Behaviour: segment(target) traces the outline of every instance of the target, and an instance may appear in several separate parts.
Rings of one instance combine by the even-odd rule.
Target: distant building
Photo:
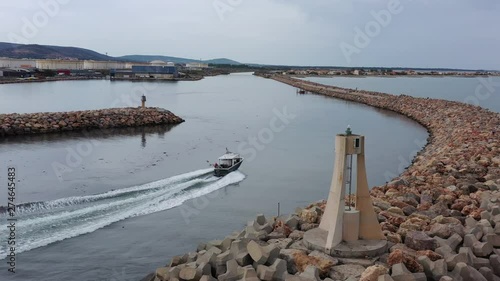
[[[83,69],[103,70],[116,69],[124,69],[126,68],[126,64],[125,62],[111,61],[103,61],[85,60],[84,62]]]
[[[210,67],[205,63],[191,62],[193,63],[187,63],[185,67],[190,70],[199,70]]]
[[[36,60],[36,68],[43,70],[57,70],[61,69],[78,70],[84,69],[84,61],[78,60],[71,60],[51,59],[46,59],[42,60]]]
[[[4,68],[0,69],[0,77],[11,78],[26,78],[31,77],[33,76],[33,72],[28,69],[20,68]]]
[[[36,62],[35,60],[27,59],[4,58],[0,58],[0,68],[23,68],[28,69],[37,67],[36,66]]]
[[[145,65],[141,63],[136,65],[131,65],[131,70],[111,70],[111,77],[117,79],[132,79],[130,80],[139,79],[164,79],[166,80],[180,77],[176,66],[172,63],[168,63],[160,60],[156,60],[149,63]]]
[[[132,65],[132,74],[133,72],[135,77],[146,78],[166,79],[170,78],[174,78],[178,77],[178,73],[177,68],[176,66],[167,65],[161,66],[162,65],[139,66],[134,65],[133,67]]]

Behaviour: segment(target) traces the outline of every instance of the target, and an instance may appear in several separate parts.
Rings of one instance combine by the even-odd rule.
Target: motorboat
[[[214,164],[214,175],[218,177],[222,177],[230,173],[231,172],[238,170],[243,161],[243,157],[236,153],[231,152],[226,149],[226,153],[220,157],[218,158],[218,162]]]

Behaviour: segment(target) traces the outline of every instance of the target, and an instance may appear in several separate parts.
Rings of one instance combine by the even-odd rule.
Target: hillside
[[[88,49],[73,47],[68,47],[54,46],[30,44],[31,45],[25,45],[6,43],[0,42],[0,57],[20,58],[43,59],[78,59],[85,60],[83,59],[94,60],[117,60],[116,58],[110,57]]]
[[[87,49],[75,47],[67,47],[32,44],[26,45],[20,44],[16,44],[4,42],[0,42],[0,57],[39,59],[68,59],[91,60],[131,61],[144,62],[148,62],[154,60],[160,60],[177,63],[199,62],[199,60],[169,56],[155,55],[130,55],[119,57],[112,57]],[[204,63],[215,64],[241,65],[241,63],[225,58],[219,58],[215,59],[201,61]]]
[[[120,59],[129,61],[148,62],[154,60],[159,60],[177,63],[181,63],[200,62],[200,60],[185,58],[168,56],[154,55],[126,55],[128,56],[117,57]],[[237,65],[242,64],[236,61],[225,58],[216,58],[218,59],[205,60],[201,60],[202,63],[213,64],[220,64]]]

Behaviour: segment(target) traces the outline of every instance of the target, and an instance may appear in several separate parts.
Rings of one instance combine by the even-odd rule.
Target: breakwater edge
[[[62,112],[50,112],[19,114],[15,113],[9,114],[0,114],[0,136],[51,133],[57,132],[101,129],[131,127],[168,124],[178,124],[185,121],[166,109],[149,107],[147,108],[130,108],[117,108],[93,110]]]
[[[415,158],[411,166],[400,175],[385,185],[374,187],[371,191],[371,196],[383,230],[391,246],[389,252],[375,259],[354,260],[331,257],[316,251],[310,251],[301,243],[304,231],[317,227],[324,209],[325,202],[317,202],[286,217],[265,219],[261,214],[244,229],[224,238],[199,245],[196,250],[188,254],[175,257],[165,266],[146,276],[143,280],[235,280],[239,279],[266,280],[317,280],[330,278],[334,280],[400,280],[407,277],[416,280],[467,280],[473,279],[486,280],[499,275],[500,219],[499,195],[500,175],[500,159],[498,150],[500,118],[499,114],[474,106],[444,100],[417,98],[404,95],[397,96],[381,93],[338,88],[278,75],[267,77],[313,93],[358,102],[399,113],[416,121],[428,129],[430,135],[427,145]]]

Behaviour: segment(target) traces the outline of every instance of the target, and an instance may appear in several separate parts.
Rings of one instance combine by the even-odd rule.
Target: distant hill
[[[0,42],[0,57],[20,58],[41,59],[59,59],[102,60],[117,60],[116,58],[104,55],[94,51],[82,48],[72,47],[50,46],[46,45],[28,44],[30,45],[15,44]]]
[[[156,55],[127,55],[125,56],[118,57],[118,59],[130,61],[145,62],[149,62],[155,60],[160,60],[170,62],[179,63],[183,63],[200,62],[200,60],[191,59],[187,58],[176,57]],[[242,65],[239,62],[225,58],[219,58],[215,59],[207,60],[202,60],[201,63],[214,64],[221,64],[238,65]]]
[[[87,49],[75,47],[67,47],[44,45],[30,44],[26,45],[22,44],[16,44],[4,42],[0,42],[0,57],[39,59],[67,59],[90,60],[130,61],[143,62],[149,62],[155,60],[161,60],[169,62],[180,63],[199,62],[199,60],[185,58],[157,55],[130,55],[118,57],[112,57]],[[225,58],[218,58],[215,59],[201,61],[204,63],[213,64],[219,64],[242,65],[239,62]]]

